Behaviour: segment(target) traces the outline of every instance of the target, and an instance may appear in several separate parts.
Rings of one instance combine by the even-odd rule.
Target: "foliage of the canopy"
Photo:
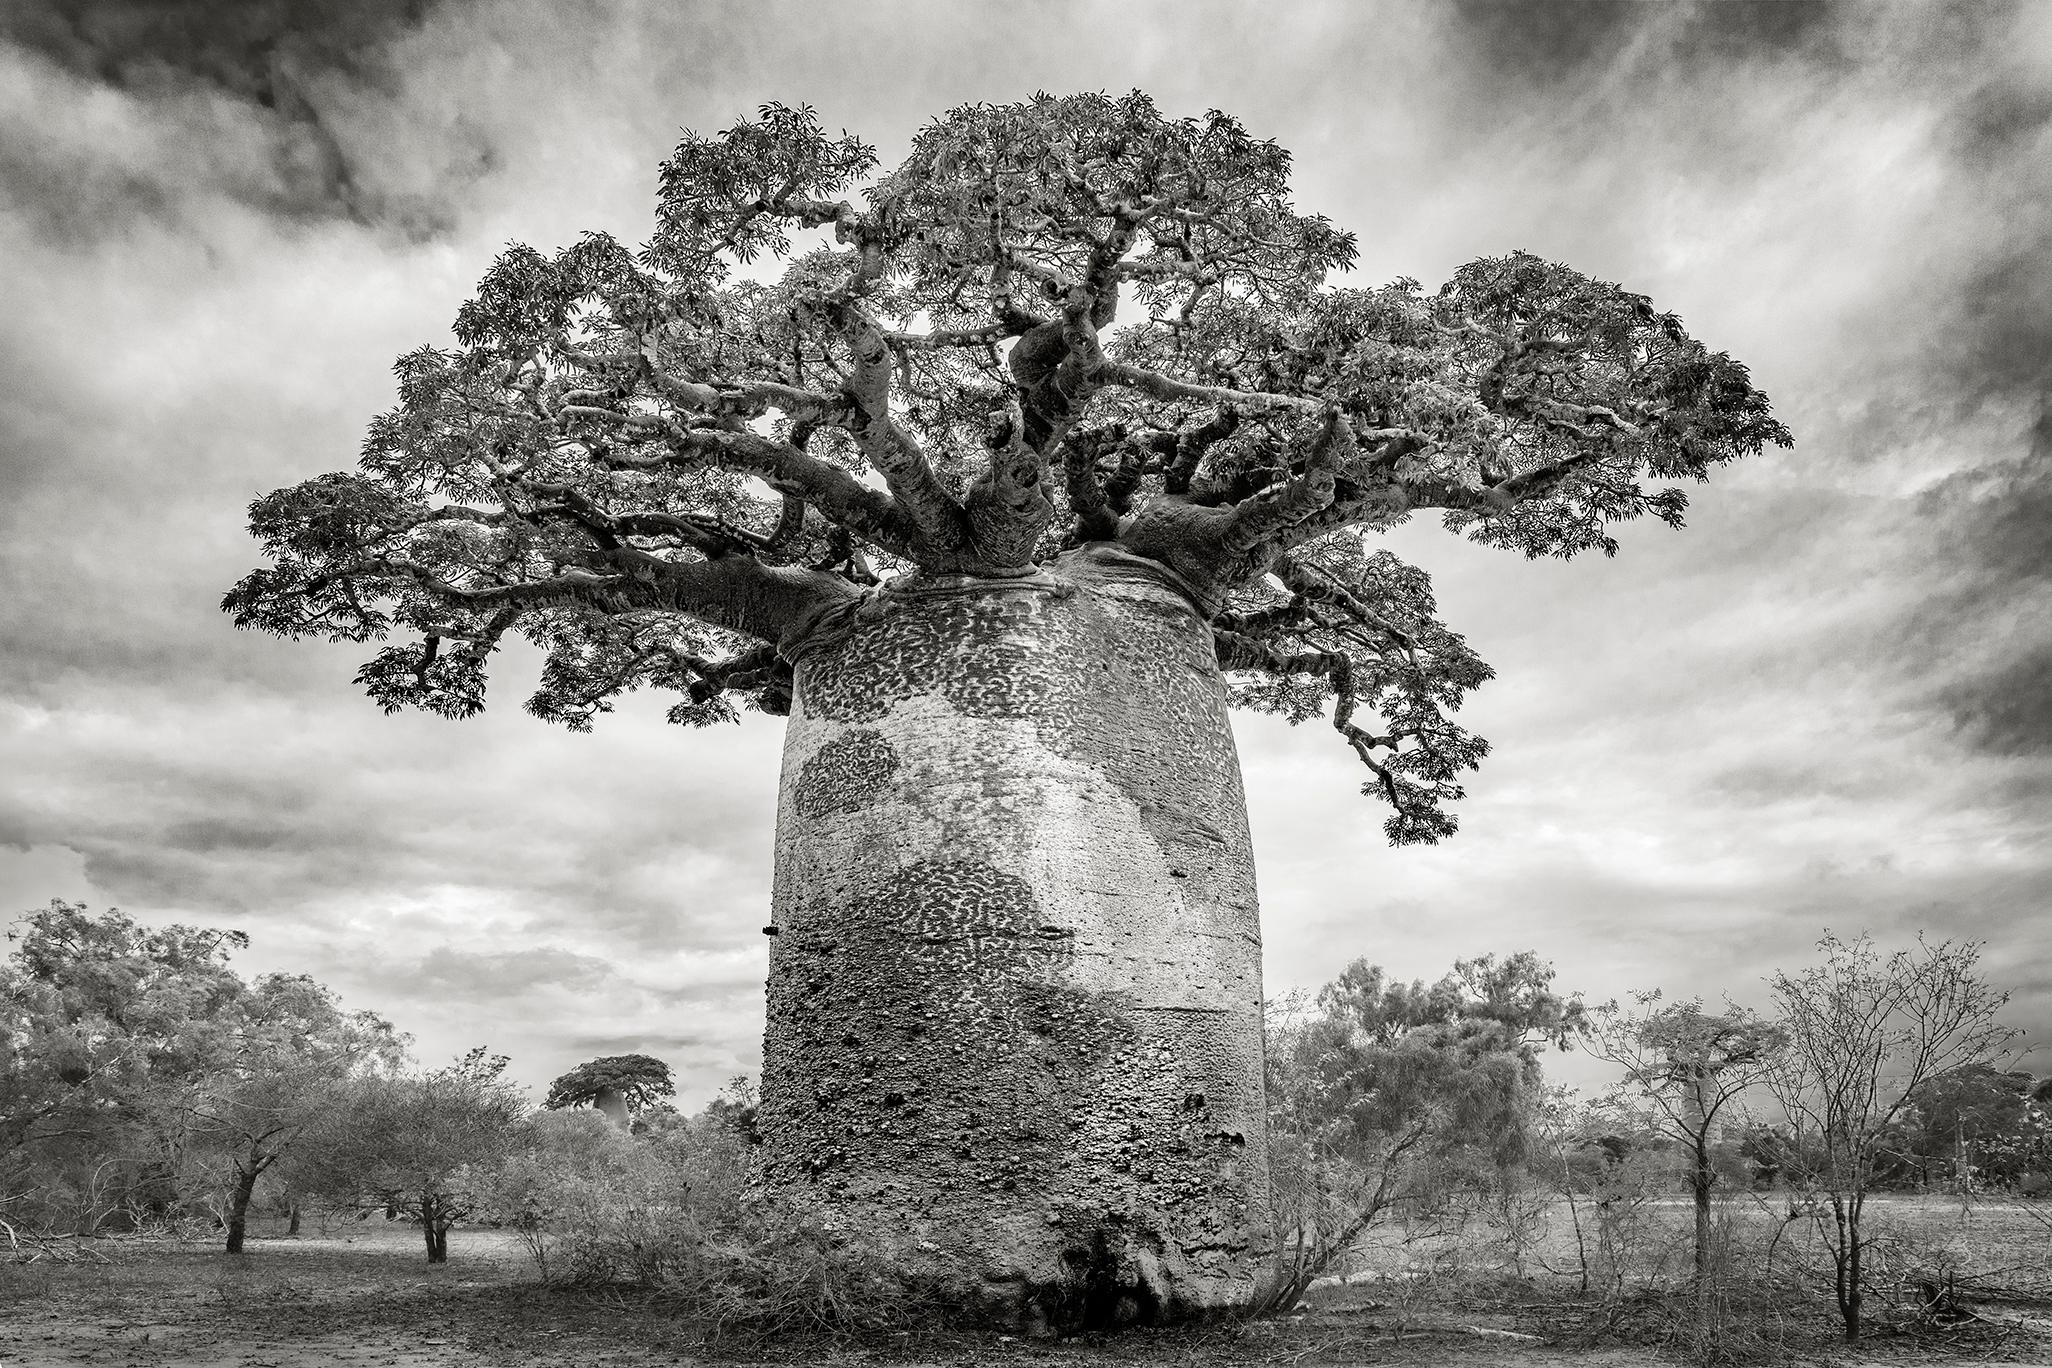
[[[1288,153],[1222,113],[1171,119],[1139,92],[961,107],[923,128],[903,165],[882,175],[867,143],[826,133],[809,109],[772,105],[712,137],[688,135],[661,169],[655,232],[638,252],[601,233],[553,254],[509,246],[456,316],[454,348],[423,347],[398,361],[399,406],[371,424],[359,468],[272,493],[252,505],[252,527],[273,559],[227,596],[239,625],[356,642],[398,636],[359,675],[374,700],[464,717],[482,707],[487,656],[512,631],[548,652],[532,713],[579,728],[635,687],[675,692],[674,721],[700,723],[789,706],[790,668],[776,651],[826,608],[895,573],[1016,575],[1082,542],[1111,542],[1172,569],[1210,620],[1240,703],[1300,719],[1325,714],[1374,774],[1367,790],[1392,804],[1391,838],[1430,841],[1454,829],[1444,805],[1487,747],[1448,716],[1489,671],[1438,619],[1427,576],[1371,544],[1372,535],[1423,512],[1476,541],[1538,557],[1614,550],[1613,526],[1646,515],[1679,524],[1689,482],[1787,435],[1742,367],[1639,295],[1522,252],[1472,262],[1434,293],[1407,279],[1372,289],[1328,281],[1355,261],[1355,238],[1291,202]]]

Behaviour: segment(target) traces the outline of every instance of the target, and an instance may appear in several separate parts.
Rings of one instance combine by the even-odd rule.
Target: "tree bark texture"
[[[424,1237],[427,1262],[432,1263],[446,1262],[446,1226],[442,1225],[439,1204],[432,1195],[423,1194],[420,1204],[420,1219]]]
[[[254,1187],[259,1175],[256,1171],[239,1170],[226,1222],[226,1240],[225,1253],[240,1254],[244,1248],[248,1208],[252,1200]]]
[[[1692,1146],[1691,1185],[1694,1213],[1694,1239],[1693,1262],[1695,1280],[1700,1290],[1706,1286],[1709,1270],[1709,1250],[1711,1235],[1711,1199],[1715,1174],[1707,1144],[1707,1132],[1698,1130]]]
[[[1258,911],[1242,787],[1211,635],[1170,572],[1144,558],[1092,545],[1019,578],[927,577],[892,583],[784,644],[797,670],[781,788],[761,1116],[760,1179],[768,1190],[850,1227],[890,1238],[913,1266],[980,1276],[970,1311],[1032,1330],[1181,1319],[1234,1310],[1254,1300],[1269,1238]]]
[[[1713,1303],[1713,1288],[1710,1275],[1711,1198],[1714,1173],[1702,1136],[1699,1131],[1692,1162],[1691,1181],[1694,1221],[1693,1280],[1698,1317],[1707,1318]],[[1700,1322],[1707,1325],[1706,1318]]]

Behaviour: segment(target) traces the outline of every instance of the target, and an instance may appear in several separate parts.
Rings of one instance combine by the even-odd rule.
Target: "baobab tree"
[[[552,1080],[543,1106],[549,1110],[591,1105],[622,1131],[631,1129],[631,1114],[675,1093],[669,1066],[648,1055],[632,1054],[597,1058],[580,1065]]]
[[[360,465],[258,499],[251,526],[273,559],[226,598],[241,626],[386,645],[357,676],[376,703],[467,717],[483,705],[487,657],[512,632],[547,652],[529,712],[581,729],[630,689],[669,690],[679,724],[786,713],[758,1153],[770,1189],[983,1272],[993,1311],[1060,1324],[1205,1313],[1252,1299],[1266,1240],[1259,924],[1230,705],[1331,721],[1399,844],[1440,839],[1483,744],[1452,716],[1490,670],[1437,616],[1428,577],[1371,540],[1420,511],[1479,542],[1536,557],[1614,550],[1612,525],[1647,514],[1678,525],[1688,482],[1786,435],[1742,367],[1640,296],[1521,252],[1471,263],[1439,291],[1329,285],[1356,257],[1354,236],[1291,204],[1288,154],[1224,114],[1169,119],[1139,93],[961,107],[928,124],[889,174],[859,137],[828,135],[810,111],[772,105],[712,137],[687,135],[660,170],[655,232],[639,252],[599,233],[553,255],[509,247],[456,315],[454,348],[423,347],[398,361],[399,406],[371,424]]]

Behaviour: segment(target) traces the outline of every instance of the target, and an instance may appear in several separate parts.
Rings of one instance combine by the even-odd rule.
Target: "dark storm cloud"
[[[17,127],[0,151],[0,195],[53,236],[99,235],[134,214],[178,220],[191,198],[217,194],[262,213],[290,220],[350,219],[421,238],[446,228],[449,211],[440,194],[394,181],[378,163],[382,149],[358,124],[365,108],[399,98],[402,83],[390,50],[438,9],[465,0],[15,0],[0,11],[0,50],[54,120]],[[494,153],[473,131],[452,127],[452,144],[435,150],[444,177],[460,183],[489,165]],[[91,107],[97,95],[127,115],[107,140],[81,144],[64,104]]]
[[[1452,7],[1458,33],[1473,43],[1473,52],[1490,73],[1544,84],[1609,63],[1625,47],[1631,36],[1654,18],[1654,7],[1625,0],[1566,0],[1562,3],[1538,5],[1515,0],[1456,0]]]
[[[2052,587],[2052,406],[2040,410],[2031,426],[2026,452],[2017,459],[1951,474],[1917,499],[1918,514],[1967,533],[1950,547],[1953,558],[1967,558],[2003,580],[2045,580]]]
[[[307,76],[335,70],[366,81],[378,78],[382,46],[393,33],[417,22],[438,0],[17,0],[0,19],[0,34],[75,70],[118,87],[150,90],[187,82],[204,82],[271,108],[297,100],[296,83]]]
[[[1968,738],[1980,749],[2006,755],[2052,753],[2052,640],[2038,640],[1983,674],[1955,682],[1940,696]],[[2040,625],[2052,629],[2052,614]]]
[[[1840,55],[1835,33],[1841,7],[1830,0],[1546,0],[1454,0],[1455,31],[1490,75],[1542,85],[1587,78],[1612,64],[1642,38],[1658,38],[1664,62],[1683,64],[1799,55],[1815,60],[1834,60]]]
[[[615,967],[603,959],[558,948],[540,948],[493,953],[461,951],[444,946],[434,949],[413,965],[389,971],[382,979],[390,990],[473,1002],[506,998],[542,986],[573,992],[595,991],[616,980]]]
[[[2052,753],[2052,687],[2045,674],[2052,596],[2052,126],[2052,81],[2043,6],[1885,6],[1766,0],[1761,3],[1472,3],[1455,6],[1449,46],[1469,57],[1472,89],[1503,83],[1520,115],[1503,137],[1568,180],[1592,164],[1606,168],[1594,191],[1617,200],[1620,258],[1642,253],[1647,223],[1633,216],[1662,195],[1693,194],[1698,214],[1777,216],[1811,234],[1800,274],[1783,274],[1763,300],[1809,351],[1767,357],[1769,385],[1799,434],[1797,486],[1810,485],[1812,518],[1750,535],[1757,570],[1831,575],[1814,554],[1866,561],[1872,587],[1857,632],[1813,633],[1811,647],[1857,652],[1905,705],[1950,726],[1965,745],[1997,757]],[[1756,260],[1790,249],[1763,237]],[[1838,203],[1818,195],[1836,182]],[[1668,232],[1696,231],[1682,218]]]
[[[1905,640],[1920,647],[1921,658],[1957,662],[1940,674],[1933,696],[1972,746],[1995,755],[2052,755],[2052,393],[2041,391],[2029,400],[2038,408],[2025,451],[2015,459],[1968,468],[1941,481],[1915,501],[1931,548],[1928,563],[1947,572],[1941,586],[1905,616]]]

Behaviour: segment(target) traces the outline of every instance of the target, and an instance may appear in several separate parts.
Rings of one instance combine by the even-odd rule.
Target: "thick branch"
[[[1122,385],[1164,402],[1186,401],[1204,405],[1229,407],[1244,413],[1255,413],[1273,410],[1290,410],[1310,415],[1320,414],[1325,408],[1323,401],[1307,397],[1200,384],[1182,380],[1127,363],[1107,361],[1098,370],[1097,377],[1101,383]]]
[[[961,505],[941,482],[917,442],[892,417],[889,410],[893,352],[881,328],[853,301],[842,301],[833,306],[854,362],[846,390],[858,412],[846,425],[868,461],[883,476],[898,505],[916,529],[920,549],[945,556],[959,548],[968,536]]]
[[[1222,538],[1223,549],[1233,558],[1243,557],[1266,543],[1278,540],[1287,529],[1329,506],[1336,488],[1336,471],[1358,453],[1349,425],[1338,411],[1327,411],[1319,430],[1313,437],[1301,473],[1262,490],[1237,504]]]
[[[1230,406],[1221,406],[1205,418],[1177,431],[1174,460],[1164,473],[1164,491],[1173,495],[1187,494],[1205,454],[1215,443],[1231,435],[1237,429],[1240,419],[1238,410]]]
[[[657,609],[677,612],[774,643],[785,630],[827,606],[859,596],[860,591],[836,575],[794,567],[770,567],[746,555],[728,555],[700,561],[674,561],[627,546],[592,552],[589,568],[573,568],[548,578],[519,583],[473,586],[455,584],[431,568],[394,557],[358,563],[323,579],[379,573],[410,580],[434,595],[468,607],[516,609],[576,605],[614,610]]]
[[[1415,636],[1391,623],[1325,571],[1312,564],[1284,556],[1275,561],[1270,570],[1290,589],[1305,601],[1336,605],[1357,621],[1381,633],[1402,652],[1413,666],[1418,665]]]
[[[891,553],[910,557],[918,531],[908,514],[892,497],[865,484],[845,470],[806,454],[792,443],[776,441],[745,429],[690,428],[664,421],[662,431],[673,451],[692,458],[709,455],[727,464],[761,476],[776,492],[804,500],[830,519]]]
[[[1025,421],[1016,406],[994,419],[988,466],[965,493],[965,510],[971,544],[979,563],[991,569],[1011,569],[1029,565],[1039,538],[1055,512],[1044,490],[1046,463],[1043,455],[1024,440]]]

